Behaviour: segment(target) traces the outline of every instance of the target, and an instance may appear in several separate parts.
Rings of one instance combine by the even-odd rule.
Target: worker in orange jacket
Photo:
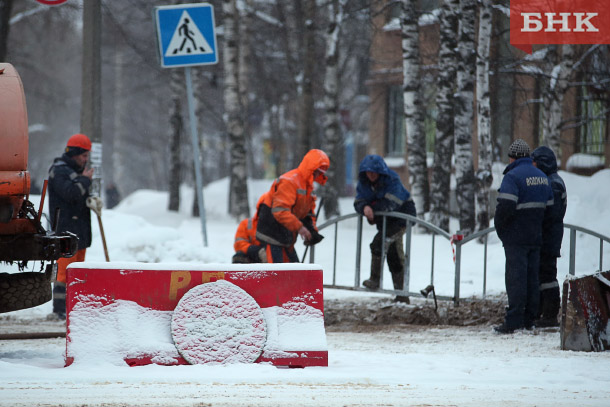
[[[234,245],[235,253],[232,259],[232,263],[266,263],[267,261],[264,245],[256,239],[256,234],[258,219],[256,213],[253,217],[244,219],[239,224],[235,236]]]
[[[313,182],[324,185],[328,179],[325,174],[329,167],[330,163],[328,156],[322,150],[312,149],[305,156],[298,167],[282,175],[274,181],[269,191],[262,197],[258,212],[258,222],[256,236],[258,240],[266,244],[267,263],[300,262],[294,248],[297,236],[301,236],[307,246],[318,243],[323,237],[317,232],[315,213],[315,202],[316,198],[313,192]]]

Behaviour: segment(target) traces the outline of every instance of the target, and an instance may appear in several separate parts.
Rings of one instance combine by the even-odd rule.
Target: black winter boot
[[[381,262],[381,257],[373,254],[371,260],[371,273],[369,278],[363,282],[363,286],[370,289],[378,289],[380,285],[381,267],[382,267]]]
[[[558,317],[560,306],[560,301],[559,286],[553,287],[541,291],[541,296],[542,302],[540,307],[541,313],[541,317],[534,323],[538,327],[559,327]]]

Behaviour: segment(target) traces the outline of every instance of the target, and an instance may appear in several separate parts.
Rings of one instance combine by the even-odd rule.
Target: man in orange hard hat
[[[75,134],[69,138],[62,156],[55,159],[49,170],[48,192],[49,196],[49,209],[51,224],[56,226],[56,232],[70,232],[78,236],[78,252],[72,257],[58,259],[57,281],[54,285],[53,294],[53,313],[61,319],[65,319],[66,310],[65,297],[66,268],[71,262],[84,261],[86,249],[91,245],[91,221],[90,210],[86,203],[92,181],[93,168],[86,168],[92,144],[89,138],[83,134]]]

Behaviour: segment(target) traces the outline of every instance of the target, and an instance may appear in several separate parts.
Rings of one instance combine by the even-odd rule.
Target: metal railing
[[[488,237],[490,233],[495,232],[495,227],[490,227],[484,230],[465,236],[457,234],[453,235],[424,220],[406,214],[395,212],[377,212],[376,215],[383,216],[382,234],[385,238],[386,232],[387,217],[403,219],[407,220],[404,244],[405,261],[404,266],[404,281],[402,290],[389,290],[381,288],[372,290],[360,286],[363,222],[363,216],[356,213],[341,216],[330,219],[318,226],[319,231],[334,225],[333,267],[332,284],[325,284],[324,288],[333,288],[357,291],[371,291],[405,296],[420,295],[421,291],[416,293],[410,291],[410,275],[411,241],[414,224],[420,227],[431,236],[431,255],[430,284],[434,284],[434,264],[436,236],[440,236],[455,245],[454,262],[454,297],[444,296],[436,296],[436,298],[454,301],[458,306],[460,298],[460,285],[462,254],[462,247],[467,243],[478,240],[483,243],[483,280],[482,297],[486,297],[487,281],[487,269]],[[336,280],[337,274],[337,249],[338,227],[339,223],[357,217],[355,273],[353,286],[338,285]],[[570,230],[569,269],[569,273],[575,276],[576,246],[576,231],[599,238],[599,271],[603,271],[603,242],[610,244],[610,238],[588,229],[576,225],[564,224],[564,228]],[[386,252],[386,239],[382,239],[382,255],[381,260],[382,270],[385,262]],[[315,246],[311,246],[309,261],[315,263]],[[383,287],[383,271],[380,278],[380,287]]]

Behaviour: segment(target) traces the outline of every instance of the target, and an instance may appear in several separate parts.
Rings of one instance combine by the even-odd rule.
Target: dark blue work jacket
[[[403,185],[398,175],[393,170],[389,169],[381,156],[375,155],[368,155],[362,161],[359,167],[359,172],[356,197],[354,203],[354,208],[359,214],[363,214],[364,207],[368,205],[373,209],[374,213],[381,211],[385,211],[389,212],[394,211],[416,216],[416,208],[409,192]],[[366,175],[367,171],[378,173],[379,177],[374,184],[370,182]],[[388,218],[388,222],[395,222],[402,226],[407,225],[405,220],[394,218]],[[375,216],[375,222],[379,230],[382,226],[382,217]]]
[[[500,186],[494,220],[497,233],[504,246],[511,245],[542,246],[542,224],[547,212],[547,207],[553,206],[553,196],[548,177],[540,170],[533,166],[532,159],[528,157],[518,159],[507,166],[504,172],[504,177]]]
[[[567,209],[567,193],[565,184],[562,178],[557,173],[558,170],[556,156],[550,148],[545,146],[540,146],[533,151],[532,156],[538,168],[548,176],[554,196],[554,204],[549,209],[549,213],[543,223],[543,241],[541,251],[557,257],[559,257],[561,248],[564,230],[563,220]]]
[[[82,175],[82,169],[78,167],[74,160],[64,154],[61,158],[56,158],[49,170],[48,190],[49,194],[49,211],[51,223],[55,225],[55,217],[56,209],[59,208],[59,218],[57,222],[57,232],[63,232],[67,231],[75,234],[78,238],[78,250],[85,249],[91,245],[91,219],[90,210],[86,205],[86,200],[89,196],[90,179]]]

